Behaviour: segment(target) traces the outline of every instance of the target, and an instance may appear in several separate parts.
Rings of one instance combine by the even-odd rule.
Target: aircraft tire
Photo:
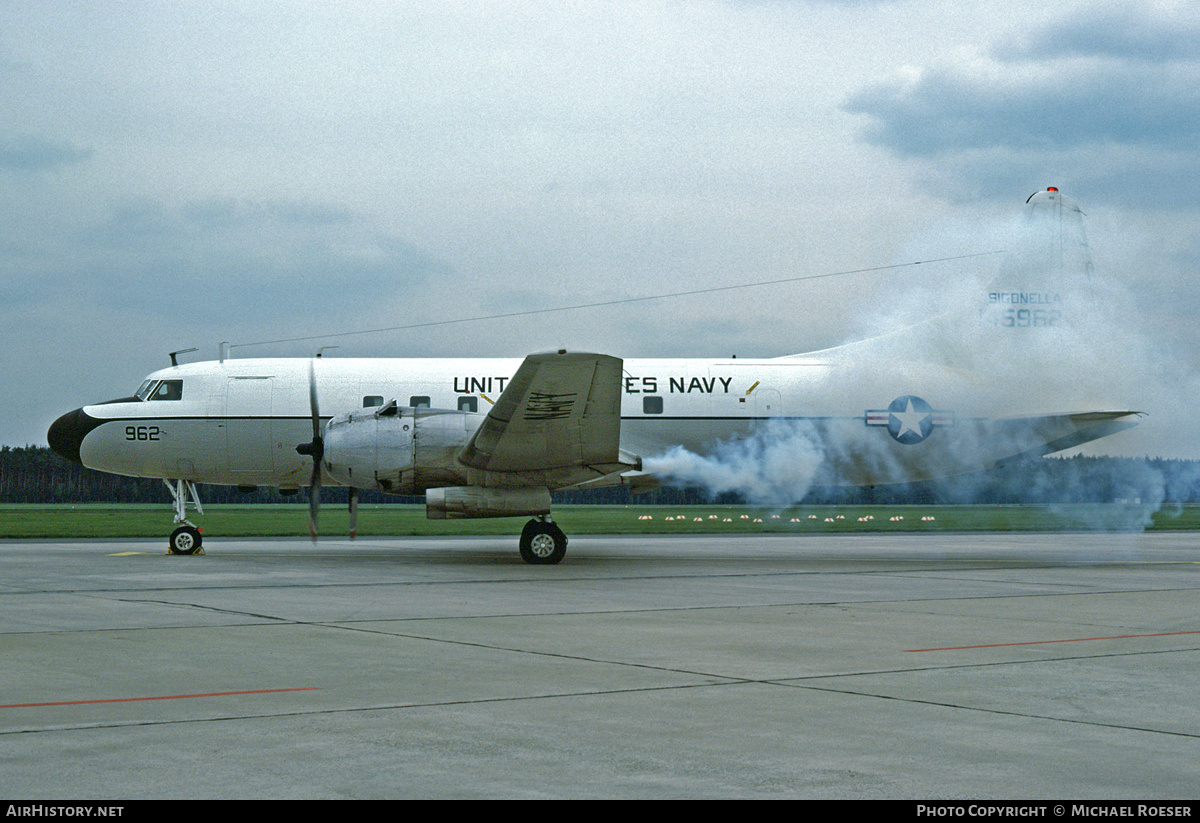
[[[169,554],[193,555],[200,549],[202,542],[202,537],[198,529],[188,526],[181,526],[174,531],[169,540]]]
[[[523,529],[520,541],[520,555],[526,563],[538,565],[551,565],[559,563],[565,555],[567,544],[567,537],[557,525],[532,519]]]

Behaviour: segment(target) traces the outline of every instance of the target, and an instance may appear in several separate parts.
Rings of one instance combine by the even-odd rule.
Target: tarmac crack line
[[[592,690],[435,701],[428,701],[267,713],[170,719],[147,721],[102,722],[34,728],[0,730],[0,736],[78,731],[114,728],[148,727],[202,723],[317,716],[475,705],[582,697],[596,697],[631,694],[746,685],[755,681],[730,681],[721,683],[699,683]]]
[[[659,672],[715,679],[723,682],[674,687],[661,687],[644,689],[648,691],[673,688],[692,688],[725,685],[770,685],[857,696],[1032,719],[1037,719],[1189,738],[1200,738],[1200,734],[1060,717],[961,705],[952,703],[899,697],[849,689],[840,689],[803,682],[788,682],[784,679],[735,676],[627,661],[610,660],[569,654],[516,648],[490,644],[409,634],[395,634],[365,629],[349,629],[348,630],[387,634],[394,636],[521,654],[525,654],[649,670]],[[1064,662],[1085,659],[1115,658],[1197,651],[1194,647],[1186,649],[1156,650],[1076,656],[1024,661],[1000,661],[988,663],[930,667],[919,667],[869,672],[825,675],[821,678],[872,676],[947,669],[983,668],[1033,663]],[[640,688],[620,691],[640,691]]]
[[[950,702],[908,698],[862,690],[818,685],[810,681],[818,679],[890,675],[946,669],[980,668],[1096,658],[1108,658],[1150,654],[1166,654],[1197,649],[1150,651],[1022,661],[1003,661],[988,663],[899,669],[823,675],[793,680],[724,675],[681,668],[510,647],[500,645],[411,634],[399,634],[357,627],[350,627],[319,623],[301,623],[330,629],[385,635],[390,637],[424,641],[628,668],[633,668],[706,679],[711,682],[489,697],[362,706],[199,718],[175,718],[166,720],[84,724],[33,729],[0,730],[0,736],[9,735],[111,728],[138,727],[357,713],[568,698],[762,685],[865,698],[979,713],[1188,738],[1200,738],[1200,734],[1032,713],[965,705]]]
[[[1108,722],[1093,721],[1074,718],[965,705],[940,701],[934,701],[846,689],[838,689],[807,684],[788,684],[781,683],[777,685],[789,685],[794,688],[871,698],[889,701],[1003,716],[1015,717],[1032,720],[1040,720],[1127,731],[1132,731],[1194,739],[1200,738],[1200,734],[1195,733],[1151,728]]]

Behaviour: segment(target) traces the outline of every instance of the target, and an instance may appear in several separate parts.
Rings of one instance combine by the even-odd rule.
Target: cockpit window
[[[146,380],[139,388],[135,395],[138,399],[145,401],[174,401],[181,400],[183,391],[182,380],[164,380],[160,381]]]
[[[151,399],[156,400],[164,400],[177,401],[182,399],[183,387],[183,380],[165,380],[160,382],[154,391]]]

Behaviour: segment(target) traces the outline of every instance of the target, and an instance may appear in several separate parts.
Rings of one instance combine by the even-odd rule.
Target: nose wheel
[[[520,540],[520,553],[523,560],[529,564],[550,565],[559,563],[564,557],[567,545],[567,537],[557,525],[548,519],[535,518],[527,523],[522,532]]]
[[[202,536],[198,529],[189,525],[178,527],[169,538],[169,554],[191,555],[200,550],[202,543]]]

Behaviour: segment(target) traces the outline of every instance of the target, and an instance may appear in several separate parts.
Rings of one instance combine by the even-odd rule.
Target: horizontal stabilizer
[[[1144,413],[1132,411],[1094,411],[997,420],[994,424],[995,433],[1010,436],[1015,443],[1028,440],[1040,441],[1036,447],[1021,450],[1021,453],[1045,455],[1065,450],[1136,426]]]

